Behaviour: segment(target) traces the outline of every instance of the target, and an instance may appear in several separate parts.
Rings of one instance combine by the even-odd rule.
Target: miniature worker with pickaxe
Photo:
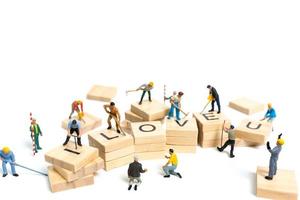
[[[70,119],[72,120],[69,120],[67,128],[68,130],[68,134],[64,143],[63,142],[63,146],[66,146],[68,143],[71,137],[72,136],[77,137],[77,144],[80,146],[82,146],[81,139],[81,126],[79,121],[75,119]],[[74,132],[78,135],[76,136],[73,135]],[[76,144],[75,145],[77,148]],[[75,139],[76,141],[76,138]]]
[[[130,90],[126,91],[126,94],[130,93],[128,92],[133,92],[141,90],[143,91],[142,94],[139,104],[140,105],[142,105],[142,102],[146,92],[148,92],[148,97],[150,102],[152,102],[151,95],[151,90],[153,89],[154,85],[154,83],[152,82],[147,83],[149,84],[144,84],[140,86],[140,87],[135,90]]]
[[[170,100],[171,107],[168,114],[168,119],[169,119],[174,117],[174,110],[176,110],[176,120],[180,121],[180,111],[182,111],[181,108],[181,98],[184,94],[184,93],[180,91],[177,95],[177,93],[178,92],[174,91],[172,96],[168,97],[169,98],[165,97],[166,100]]]
[[[108,126],[107,130],[112,128],[111,120],[114,119],[114,120],[116,124],[116,128],[118,133],[121,133],[120,128],[121,130],[120,123],[120,119],[121,119],[119,111],[115,105],[115,103],[113,102],[109,103],[111,104],[104,105],[104,109],[109,115],[107,120]]]

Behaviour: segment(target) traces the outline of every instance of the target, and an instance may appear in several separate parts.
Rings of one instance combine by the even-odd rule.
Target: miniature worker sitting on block
[[[220,102],[219,95],[216,89],[210,85],[208,85],[207,88],[209,89],[209,93],[211,100],[211,110],[209,110],[209,112],[213,112],[214,110],[214,105],[216,101],[218,108],[218,112],[216,113],[220,113],[221,111],[221,107]]]
[[[107,118],[108,128],[106,129],[111,129],[112,127],[111,121],[113,118],[116,124],[116,128],[118,133],[121,133],[120,128],[121,130],[120,123],[120,118],[121,120],[120,114],[114,102],[112,102],[108,105],[104,105],[104,109],[109,115],[108,120]]]
[[[3,173],[3,177],[6,177],[8,173],[7,172],[6,164],[9,163],[11,167],[11,171],[14,177],[15,175],[15,177],[20,176],[16,173],[15,166],[15,158],[14,154],[8,147],[4,147],[1,151],[0,149],[0,158],[2,161],[2,167]]]
[[[166,100],[170,100],[171,107],[168,114],[168,119],[173,118],[174,116],[174,110],[176,110],[176,120],[178,120],[179,122],[180,118],[181,102],[181,98],[184,94],[183,92],[179,92],[178,94],[178,96],[176,91],[174,91],[172,96],[168,97],[169,98],[165,97]]]
[[[235,140],[236,136],[235,135],[234,127],[232,124],[229,129],[225,127],[224,130],[227,134],[228,132],[228,139],[225,143],[221,148],[219,147],[216,148],[221,152],[229,145],[231,146],[230,154],[230,158],[234,158],[236,156],[232,153],[234,152]]]
[[[69,119],[68,128],[68,134],[66,139],[64,143],[63,142],[63,146],[67,145],[69,141],[71,136],[75,136],[73,134],[75,131],[77,135],[77,144],[80,146],[82,146],[81,139],[81,126],[79,121],[75,119],[71,119],[70,121]]]
[[[83,102],[81,100],[77,100],[73,102],[71,108],[71,112],[69,116],[69,119],[71,119],[74,112],[76,111],[78,115],[78,119],[81,120],[82,120],[84,116],[83,107]]]
[[[133,161],[129,166],[128,171],[129,185],[128,190],[131,190],[133,184],[136,182],[135,187],[134,185],[134,190],[137,190],[137,188],[141,183],[142,182],[140,176],[141,178],[141,173],[145,173],[147,170],[148,169],[143,169],[142,164],[138,162],[138,159],[135,155],[134,159],[134,163]]]
[[[169,149],[169,152],[170,156],[165,156],[168,160],[168,162],[163,166],[163,170],[165,173],[164,177],[167,178],[171,177],[170,176],[170,174],[174,175],[175,176],[179,176],[177,177],[182,178],[181,174],[177,172],[175,172],[176,168],[177,168],[178,162],[177,155],[175,154],[173,149]]]
[[[41,146],[40,148],[39,140],[39,136],[42,136],[42,132],[40,128],[39,124],[36,123],[36,119],[33,118],[31,122],[30,130],[31,134],[31,137],[34,141],[35,149],[35,153],[39,152],[38,151],[38,150],[42,150]]]
[[[281,151],[283,143],[284,145],[284,141],[285,140],[281,139],[282,133],[278,136],[277,142],[277,146],[272,149],[271,149],[269,141],[268,141],[266,145],[268,150],[271,154],[270,160],[269,163],[269,171],[268,176],[265,177],[265,179],[270,180],[272,180],[274,175],[276,175],[277,171],[277,163],[279,156],[279,155]]]

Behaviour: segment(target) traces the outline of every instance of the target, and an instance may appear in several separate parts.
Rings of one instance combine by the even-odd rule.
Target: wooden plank
[[[135,151],[136,153],[149,152],[158,151],[162,151],[166,149],[166,144],[164,141],[163,143],[149,144],[136,144],[135,147]]]
[[[140,105],[137,103],[132,104],[131,107],[131,112],[143,118],[145,122],[146,121],[153,121],[163,119],[166,115],[168,113],[169,109],[166,105],[156,100],[151,101],[153,102],[145,101],[141,104],[143,105]]]
[[[132,145],[121,149],[115,150],[117,151],[107,152],[103,152],[99,151],[99,156],[105,160],[105,162],[110,161],[123,157],[130,155],[134,153],[134,145]]]
[[[245,114],[249,115],[257,113],[263,111],[265,108],[264,104],[260,103],[257,102],[248,98],[243,97],[241,98],[240,98],[233,100],[229,102],[229,107]]]
[[[116,96],[117,92],[117,88],[115,87],[99,85],[94,85],[89,91],[87,95],[87,99],[94,100],[98,101],[109,102]]]
[[[167,153],[169,149],[174,149],[176,153],[196,153],[197,146],[193,146],[179,145],[168,145],[165,147],[167,147],[166,151]]]
[[[266,167],[259,167],[258,166],[256,175],[257,179],[256,194],[259,198],[260,197],[279,200],[297,200],[298,198],[298,189],[296,180],[296,176],[294,171],[286,170],[277,170],[277,174],[273,178],[273,180],[266,180],[265,178],[268,174],[268,168]]]
[[[126,111],[125,114],[125,119],[131,122],[143,122],[144,120],[143,118],[137,115],[129,110],[130,111]]]
[[[197,137],[198,133],[197,123],[195,118],[191,118],[193,119],[186,119],[178,121],[172,120],[167,120],[166,123],[166,136],[169,137],[193,137],[191,138]]]
[[[139,159],[140,160],[148,160],[163,159],[165,158],[165,155],[167,155],[165,150],[161,151],[153,152],[145,152],[135,153],[135,154]]]
[[[195,137],[166,137],[166,144],[179,145],[183,145],[196,146],[198,142],[197,140],[197,136],[193,136]]]
[[[109,171],[116,168],[121,167],[125,165],[127,165],[132,162],[133,162],[134,158],[134,154],[132,154],[130,155],[116,159],[111,161],[105,162],[105,170],[108,171]]]

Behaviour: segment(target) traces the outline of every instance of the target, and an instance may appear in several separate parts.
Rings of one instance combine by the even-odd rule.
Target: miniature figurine
[[[282,149],[282,145],[285,143],[283,139],[281,139],[282,133],[278,135],[277,144],[277,146],[272,149],[271,149],[269,141],[268,141],[266,145],[268,150],[271,154],[270,160],[269,163],[269,171],[268,176],[265,177],[265,179],[270,180],[272,180],[274,175],[276,175],[277,171],[277,163],[279,156],[280,153]]]
[[[0,149],[0,157],[2,161],[2,167],[3,173],[3,177],[6,177],[8,173],[7,172],[6,164],[9,163],[11,167],[11,171],[14,177],[15,175],[15,177],[20,176],[16,173],[15,166],[15,158],[14,154],[8,147],[4,147],[1,151]]]
[[[64,143],[63,142],[63,146],[66,146],[67,145],[69,141],[71,136],[75,136],[73,134],[74,132],[78,135],[74,137],[77,137],[77,144],[80,146],[82,146],[81,141],[81,126],[79,121],[75,119],[71,119],[70,121],[69,119],[68,126],[68,134],[66,139]]]
[[[129,185],[128,190],[131,190],[133,184],[136,182],[135,187],[134,185],[134,190],[137,190],[137,188],[141,183],[142,182],[140,176],[141,178],[141,173],[145,173],[147,170],[148,169],[143,169],[142,164],[138,162],[138,159],[135,155],[134,159],[134,163],[133,161],[129,166],[128,171]]]
[[[83,120],[84,115],[83,106],[83,102],[81,100],[77,100],[73,102],[71,108],[71,112],[69,116],[69,119],[71,119],[74,112],[76,111],[78,115],[78,119],[81,120]]]
[[[32,118],[31,123],[30,129],[31,135],[31,137],[34,141],[33,142],[35,146],[34,149],[36,154],[39,151],[37,150],[42,150],[42,148],[40,146],[39,140],[39,136],[43,136],[39,124],[36,123],[36,119],[34,118]]]
[[[267,120],[267,121],[272,123],[276,117],[276,113],[274,108],[273,108],[271,103],[268,103],[268,109],[263,119],[261,120]]]
[[[146,92],[148,92],[148,97],[150,102],[152,102],[151,95],[151,90],[153,89],[154,85],[154,83],[152,82],[147,83],[149,84],[144,84],[142,85],[138,88],[134,90],[130,90],[126,91],[126,94],[130,93],[128,92],[133,92],[141,90],[143,91],[142,94],[139,104],[140,105],[142,105],[142,102]]]
[[[165,97],[166,100],[170,100],[171,107],[168,114],[168,119],[175,117],[174,116],[174,108],[176,111],[176,120],[180,120],[181,103],[181,98],[184,94],[183,92],[179,92],[178,95],[176,91],[174,91],[172,96],[168,97],[169,98]]]
[[[169,152],[170,156],[165,156],[168,160],[168,162],[163,166],[163,170],[165,173],[164,177],[167,178],[171,177],[170,176],[170,174],[175,176],[179,176],[177,177],[182,178],[181,174],[177,172],[175,172],[176,168],[177,168],[178,162],[177,155],[175,154],[173,149],[169,149]]]
[[[108,120],[107,118],[108,128],[106,129],[111,129],[112,127],[111,121],[113,118],[116,124],[116,128],[118,133],[121,133],[120,128],[121,130],[120,123],[120,118],[121,120],[120,114],[114,102],[112,102],[108,105],[104,105],[104,109],[109,115]]]
[[[230,125],[230,128],[226,128],[226,126],[224,129],[225,131],[228,135],[228,139],[225,143],[221,148],[219,147],[216,148],[221,152],[229,145],[231,146],[230,154],[230,158],[234,158],[236,156],[232,153],[234,152],[235,140],[236,136],[235,135],[234,126],[232,125]]]
[[[209,90],[209,99],[211,99],[211,110],[209,110],[209,112],[213,112],[214,110],[214,105],[216,101],[218,108],[218,113],[217,111],[218,115],[221,111],[221,108],[220,101],[218,93],[216,89],[210,85],[207,86],[207,87]]]

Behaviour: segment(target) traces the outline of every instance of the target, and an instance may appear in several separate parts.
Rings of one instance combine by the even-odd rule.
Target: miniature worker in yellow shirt
[[[176,168],[177,168],[178,162],[177,155],[175,154],[173,149],[169,149],[169,152],[170,156],[166,156],[166,157],[168,160],[168,161],[163,167],[163,169],[165,173],[164,177],[167,178],[171,177],[170,176],[170,174],[176,176],[180,178],[182,178],[181,174],[177,172],[175,172]]]

